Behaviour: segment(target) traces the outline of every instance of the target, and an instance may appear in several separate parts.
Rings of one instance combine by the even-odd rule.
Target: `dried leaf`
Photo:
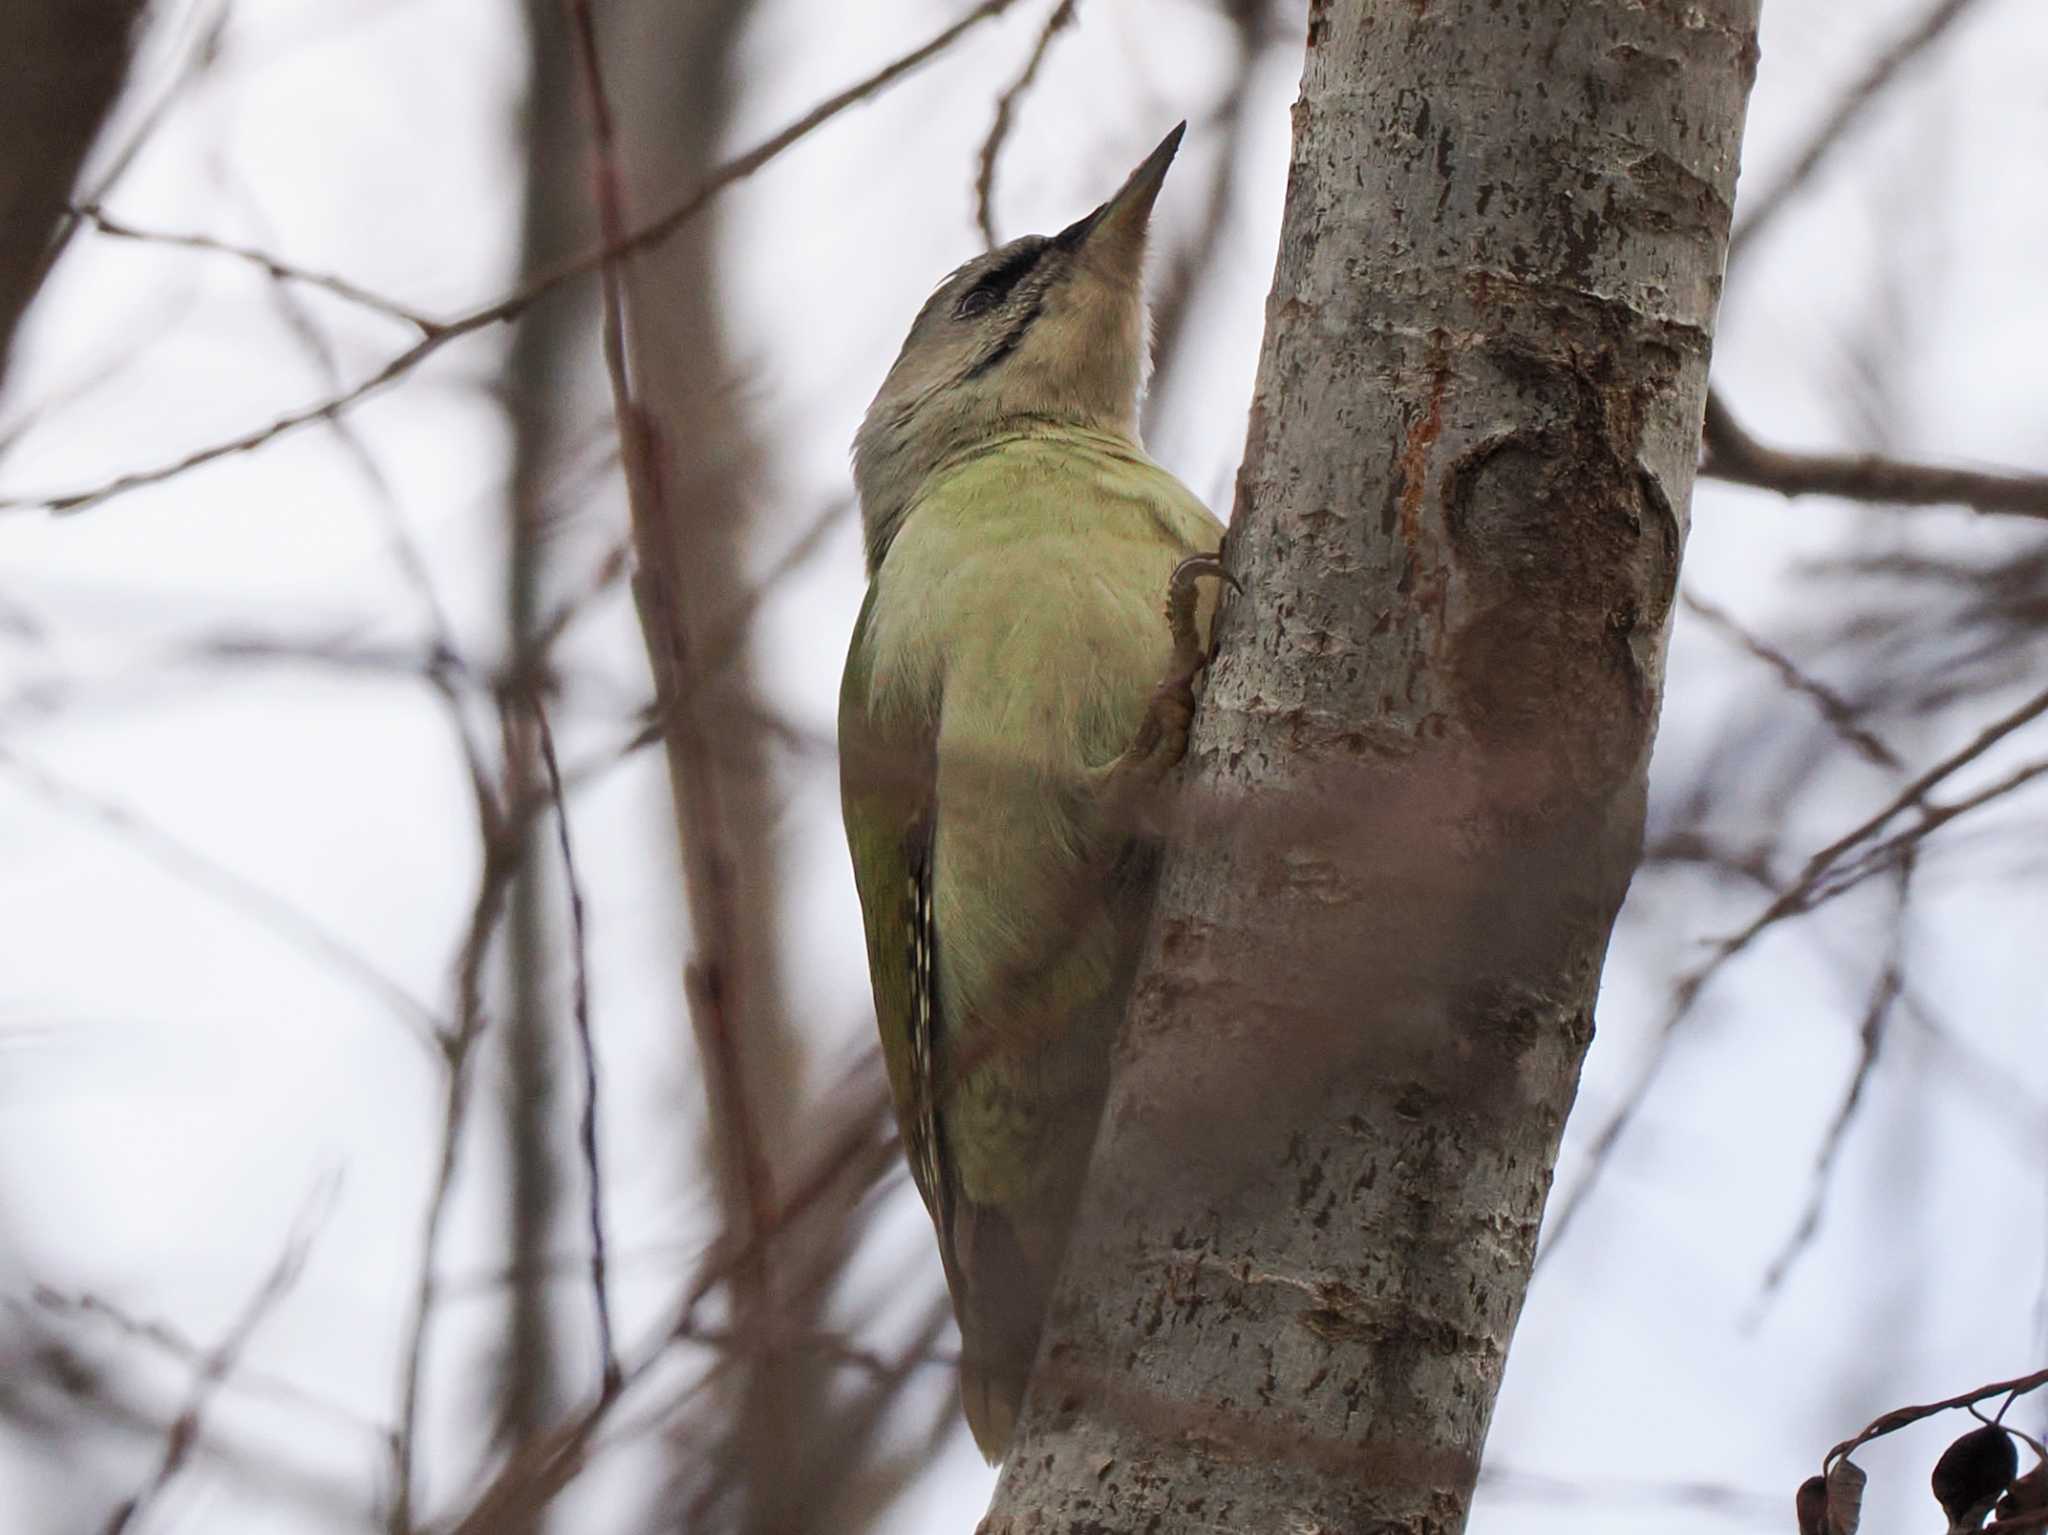
[[[1795,1496],[1798,1535],[1827,1535],[1826,1517],[1828,1500],[1826,1479],[1817,1475],[1808,1478],[1800,1485]]]
[[[2048,1511],[2048,1461],[2043,1461],[2013,1482],[1996,1509],[1997,1517],[2004,1520]]]
[[[1860,1524],[1861,1507],[1867,1476],[1861,1468],[1846,1458],[1837,1462],[1827,1473],[1825,1535],[1856,1535]]]
[[[1961,1436],[1948,1447],[1937,1462],[1930,1479],[1933,1492],[1948,1518],[1950,1535],[1961,1535],[1978,1530],[2013,1482],[2017,1469],[2017,1453],[2010,1437],[1998,1426],[1984,1425]]]

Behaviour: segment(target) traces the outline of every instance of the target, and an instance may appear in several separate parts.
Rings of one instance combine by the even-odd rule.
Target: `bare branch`
[[[274,280],[317,288],[356,306],[411,327],[424,337],[436,334],[445,327],[416,310],[341,277],[304,268],[257,249],[201,234],[146,230],[116,218],[94,203],[74,204],[70,211],[100,233],[114,239],[224,255],[257,268]]]
[[[1977,511],[2048,519],[2048,474],[1986,471],[1902,461],[1877,455],[1808,453],[1774,449],[1759,442],[1738,423],[1716,391],[1709,391],[1706,407],[1702,474],[1726,482],[1766,489],[1790,498],[1810,494],[1911,506],[1961,505]]]
[[[34,1306],[61,1318],[98,1320],[123,1337],[140,1342],[195,1370],[206,1368],[211,1351],[167,1322],[138,1316],[106,1298],[92,1293],[68,1293],[40,1284],[31,1292]],[[243,1368],[220,1383],[244,1393],[326,1419],[383,1443],[389,1440],[390,1428],[345,1405],[318,1395],[283,1377]]]
[[[582,1065],[584,1103],[578,1133],[587,1177],[587,1210],[591,1241],[589,1271],[600,1346],[602,1392],[607,1395],[619,1388],[620,1372],[613,1332],[607,1280],[607,1257],[598,1130],[598,1080],[590,1009],[588,951],[585,903],[574,860],[561,771],[553,737],[544,708],[536,695],[530,701],[558,831],[558,842],[570,906],[573,965],[573,1012]]]
[[[45,799],[96,822],[171,875],[236,910],[301,951],[310,954],[371,993],[405,1023],[411,1033],[432,1050],[443,1028],[443,1017],[351,945],[280,895],[251,881],[132,810],[58,777],[10,747],[0,747],[0,764],[12,769],[22,782]]]
[[[994,117],[979,154],[975,184],[976,218],[986,245],[992,249],[999,243],[995,232],[993,209],[994,182],[1000,154],[1011,127],[1016,103],[1033,84],[1056,36],[1073,22],[1079,0],[1058,0],[1039,34],[1022,72],[998,97]]]
[[[865,1083],[847,1108],[841,1131],[826,1142],[813,1167],[749,1242],[722,1245],[706,1257],[668,1319],[631,1356],[622,1369],[617,1390],[601,1396],[572,1420],[536,1435],[513,1450],[447,1535],[494,1535],[514,1511],[527,1515],[549,1503],[572,1480],[597,1434],[621,1402],[653,1374],[673,1346],[693,1334],[699,1308],[717,1287],[747,1272],[759,1249],[832,1195],[848,1206],[887,1171],[900,1166],[885,1087],[872,1079],[876,1059],[871,1055],[857,1075]],[[708,1373],[688,1389],[702,1390],[736,1355],[723,1351]]]
[[[506,296],[457,316],[395,356],[357,385],[276,417],[268,424],[189,452],[175,461],[124,474],[90,488],[54,496],[0,497],[0,510],[36,510],[65,514],[83,511],[146,486],[162,483],[206,464],[256,450],[305,427],[337,417],[398,380],[453,341],[512,320],[548,294],[614,261],[659,244],[704,210],[723,189],[751,175],[831,119],[881,91],[949,47],[973,27],[1007,10],[1014,0],[983,0],[969,13],[922,44],[821,103],[749,151],[725,163],[682,200],[651,221],[541,274]]]
[[[336,1183],[333,1178],[323,1178],[302,1212],[285,1247],[224,1337],[202,1363],[181,1412],[169,1428],[158,1464],[145,1485],[113,1510],[103,1527],[104,1535],[123,1535],[181,1471],[202,1434],[204,1413],[220,1383],[231,1373],[254,1331],[297,1282],[318,1228],[331,1205]]]
[[[684,835],[680,845],[697,956],[686,974],[692,1017],[704,1062],[711,1113],[738,1179],[749,1225],[739,1238],[750,1247],[766,1222],[774,1202],[766,1157],[741,1070],[736,1020],[739,1015],[736,917],[731,898],[732,869],[718,776],[693,704],[698,674],[685,616],[677,558],[682,547],[665,487],[655,424],[636,395],[625,357],[625,306],[630,257],[607,261],[601,272],[604,355],[618,421],[637,556],[634,589],[657,691],[657,719],[668,755],[673,798]],[[624,192],[589,0],[567,0],[595,140],[597,205],[601,232],[608,246],[618,244],[626,222]],[[766,1293],[765,1253],[756,1253],[753,1281],[757,1293]]]
[[[1831,1177],[1847,1133],[1879,1060],[1889,1022],[1905,991],[1904,956],[1913,861],[1909,853],[1899,866],[1889,947],[1858,1030],[1859,1055],[1841,1102],[1828,1127],[1816,1157],[1808,1199],[1793,1232],[1764,1273],[1760,1303],[1767,1301],[1782,1285],[1792,1267],[1817,1236]]]
[[[1841,695],[1802,669],[1797,663],[1741,624],[1727,611],[1688,590],[1681,593],[1682,605],[1714,630],[1775,671],[1787,689],[1810,699],[1838,736],[1868,762],[1880,767],[1895,769],[1901,766],[1899,759],[1879,737],[1857,723],[1857,710]]]
[[[435,1174],[425,1209],[412,1307],[402,1349],[398,1408],[392,1441],[393,1489],[387,1524],[393,1535],[409,1535],[413,1528],[414,1475],[425,1351],[439,1295],[435,1268],[440,1237],[451,1197],[470,1097],[472,1057],[487,1021],[483,1006],[484,966],[514,878],[524,858],[526,828],[547,802],[545,795],[530,796],[516,804],[504,804],[478,766],[472,781],[481,845],[481,862],[469,921],[457,955],[457,1004],[454,1028],[440,1037],[444,1064],[443,1103]],[[510,730],[509,710],[501,706],[501,724]]]
[[[1746,927],[1717,943],[1710,956],[1679,979],[1658,1039],[1621,1105],[1590,1141],[1585,1169],[1571,1193],[1559,1202],[1548,1224],[1539,1262],[1547,1261],[1562,1242],[1610,1162],[1614,1149],[1634,1118],[1669,1057],[1672,1040],[1704,990],[1722,968],[1776,922],[1810,912],[1850,887],[1836,879],[1846,860],[1908,810],[1921,810],[1922,818],[1916,837],[2039,776],[2048,775],[2048,763],[2036,764],[1955,806],[1928,806],[1927,799],[1934,789],[2013,733],[2048,712],[2048,690],[1983,729],[1971,742],[1931,766],[1876,812],[1811,857],[1796,880],[1777,895]]]
[[[1966,1407],[1999,1396],[2014,1398],[2033,1392],[2048,1384],[2048,1368],[2021,1377],[1990,1383],[1937,1402],[1902,1407],[1881,1415],[1853,1437],[1834,1446],[1824,1458],[1823,1470],[1852,1453],[1864,1444],[1944,1412]]]
[[[1732,267],[1744,249],[1787,207],[1875,101],[1910,63],[1932,46],[1970,9],[1975,0],[1937,0],[1915,26],[1871,62],[1815,131],[1785,174],[1773,185],[1740,203],[1744,216],[1730,235],[1728,263]]]

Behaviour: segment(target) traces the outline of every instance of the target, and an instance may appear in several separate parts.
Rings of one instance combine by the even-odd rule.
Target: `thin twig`
[[[1877,1065],[1891,1018],[1905,990],[1904,963],[1913,867],[1910,854],[1899,864],[1890,938],[1886,956],[1864,1012],[1858,1032],[1859,1054],[1847,1088],[1824,1136],[1815,1161],[1809,1194],[1800,1218],[1783,1247],[1766,1269],[1758,1304],[1761,1308],[1781,1287],[1792,1268],[1818,1234],[1832,1174],[1850,1126]]]
[[[574,1418],[515,1447],[487,1484],[470,1500],[467,1512],[451,1526],[448,1535],[494,1535],[514,1512],[529,1514],[546,1506],[574,1477],[599,1430],[636,1388],[652,1376],[675,1345],[690,1338],[699,1309],[718,1286],[744,1273],[754,1259],[754,1248],[769,1241],[836,1190],[848,1206],[891,1167],[900,1166],[897,1140],[889,1132],[891,1111],[885,1088],[876,1083],[863,1088],[848,1112],[842,1132],[828,1142],[810,1174],[802,1179],[752,1242],[719,1247],[706,1257],[665,1322],[650,1334],[622,1368],[619,1390],[590,1404]],[[702,1389],[738,1356],[722,1351],[709,1372],[689,1389]],[[871,1056],[859,1076],[864,1080],[873,1077]]]
[[[59,1317],[100,1321],[120,1336],[146,1344],[195,1371],[206,1368],[212,1352],[168,1322],[137,1316],[114,1302],[90,1292],[68,1293],[40,1284],[30,1294],[34,1307]],[[321,1396],[285,1378],[242,1367],[220,1383],[246,1394],[328,1420],[384,1444],[391,1437],[388,1426],[364,1415],[353,1408]]]
[[[1811,904],[1816,905],[1833,898],[1912,857],[1919,845],[1941,827],[2048,776],[2048,759],[2038,759],[2019,766],[2000,779],[1970,795],[1951,802],[1922,804],[1914,821],[1890,837],[1859,853],[1853,860],[1828,875],[1817,888]]]
[[[112,1511],[103,1527],[103,1535],[120,1535],[138,1521],[152,1502],[179,1474],[202,1435],[205,1411],[218,1387],[230,1375],[254,1332],[297,1281],[310,1250],[311,1243],[332,1202],[336,1180],[323,1177],[295,1224],[285,1247],[225,1335],[200,1365],[183,1407],[166,1434],[162,1455],[146,1484]]]
[[[362,435],[345,416],[334,416],[326,424],[368,488],[402,578],[411,587],[428,621],[435,645],[435,663],[420,672],[440,703],[473,786],[488,779],[480,749],[454,688],[453,670],[463,665],[456,632],[423,553],[408,527],[396,488]],[[297,337],[330,391],[342,388],[341,370],[332,346],[288,281],[275,280],[269,290],[288,329]],[[256,199],[245,194],[244,201],[259,227],[266,223]],[[431,323],[407,316],[424,334],[431,333]],[[277,279],[291,274],[272,272]]]
[[[169,874],[237,911],[286,942],[321,961],[377,997],[424,1044],[434,1050],[445,1025],[442,1015],[376,966],[374,962],[279,894],[255,883],[127,807],[60,778],[11,747],[0,747],[0,764],[10,768],[24,784],[50,802],[96,822]]]
[[[414,1525],[414,1484],[424,1360],[438,1298],[436,1266],[440,1238],[452,1192],[469,1102],[472,1058],[487,1021],[483,1006],[483,970],[511,885],[523,859],[526,827],[545,799],[540,796],[518,807],[502,806],[490,785],[479,778],[474,784],[482,860],[470,917],[457,957],[457,1005],[454,1029],[442,1036],[443,1100],[435,1173],[423,1217],[419,1257],[411,1311],[402,1346],[398,1408],[392,1443],[392,1490],[388,1526],[393,1535],[411,1535]]]
[[[1898,460],[1877,455],[1811,453],[1780,450],[1761,443],[1742,427],[1716,392],[1708,392],[1700,473],[1726,482],[1770,490],[1788,498],[1811,494],[1898,505],[1925,506],[1961,505],[1982,513],[2048,518],[2048,474],[1976,470]]]
[[[980,150],[975,184],[976,218],[986,245],[992,250],[998,243],[994,225],[993,207],[994,183],[999,156],[1011,128],[1016,103],[1033,84],[1056,36],[1074,20],[1078,0],[1059,0],[1039,34],[1022,72],[999,96],[990,128]]]
[[[1731,268],[1744,250],[1788,206],[1874,102],[1911,62],[1935,43],[1966,13],[1975,0],[1937,0],[1914,27],[1870,63],[1814,132],[1785,174],[1774,184],[1753,197],[1745,197],[1740,205],[1743,216],[1731,234],[1727,259]]]
[[[2048,1368],[2021,1377],[1991,1383],[1937,1402],[1902,1407],[1881,1415],[1855,1436],[1836,1445],[1828,1451],[1823,1463],[1823,1471],[1867,1443],[1944,1412],[1966,1407],[1997,1396],[2016,1397],[2030,1393],[2048,1384]]]
[[[96,203],[75,204],[70,211],[100,233],[113,239],[223,255],[257,268],[275,281],[318,288],[355,306],[411,327],[423,337],[434,336],[444,325],[399,302],[339,276],[302,267],[255,248],[202,234],[144,229],[114,217]]]
[[[265,425],[189,452],[174,461],[123,474],[91,488],[57,495],[0,498],[0,509],[76,513],[150,485],[162,483],[205,464],[259,449],[280,438],[346,412],[404,376],[453,341],[515,319],[543,297],[613,261],[659,245],[707,207],[727,187],[751,175],[837,115],[879,93],[944,50],[972,28],[1006,10],[1015,0],[982,0],[969,13],[922,44],[826,100],[752,149],[723,164],[686,197],[647,223],[536,276],[510,294],[451,319],[392,358],[357,385],[281,415]]]
[[[1547,1262],[1573,1225],[1669,1057],[1673,1039],[1710,981],[1731,961],[1775,923],[1813,910],[1848,887],[1827,884],[1846,859],[1909,810],[1919,809],[1944,824],[1963,812],[1957,807],[1927,807],[1927,797],[1935,788],[2018,730],[2048,712],[2048,690],[1981,730],[1969,743],[1927,769],[1876,812],[1812,856],[1793,883],[1778,893],[1745,928],[1717,942],[1707,959],[1680,977],[1674,988],[1672,1002],[1650,1054],[1621,1104],[1588,1145],[1585,1170],[1569,1195],[1558,1203],[1548,1223],[1538,1262]],[[1971,809],[1989,801],[1989,794],[1978,794],[1966,802]],[[2048,763],[2028,772],[2028,779],[2048,770]],[[2009,779],[1997,788],[2006,793],[2017,786]]]
[[[1231,86],[1207,122],[1200,137],[1216,146],[1205,203],[1190,241],[1169,253],[1155,282],[1150,310],[1152,327],[1152,370],[1142,403],[1144,440],[1152,442],[1160,425],[1162,409],[1181,367],[1189,356],[1197,289],[1215,264],[1236,199],[1236,186],[1250,118],[1251,89],[1262,53],[1269,41],[1266,0],[1232,0],[1225,6],[1235,31],[1237,54]]]
[[[656,424],[637,393],[625,350],[627,293],[632,257],[607,260],[600,273],[603,351],[619,428],[637,562],[633,585],[651,667],[681,839],[680,852],[696,954],[685,975],[692,1023],[704,1061],[708,1102],[724,1156],[728,1157],[747,1222],[738,1239],[753,1251],[742,1313],[755,1322],[771,1313],[767,1253],[756,1244],[774,1209],[772,1181],[739,1050],[748,999],[742,995],[741,937],[732,895],[734,872],[720,775],[695,708],[697,664],[686,614],[681,564],[685,544],[667,490]],[[620,245],[627,222],[623,181],[589,0],[565,0],[593,127],[596,201],[601,232],[608,245]]]
[[[607,1395],[619,1389],[620,1369],[615,1346],[607,1280],[607,1256],[598,1130],[599,1092],[590,1004],[586,907],[575,864],[561,770],[550,724],[538,696],[529,699],[538,735],[540,753],[554,807],[560,853],[570,907],[573,966],[573,1014],[582,1067],[584,1102],[578,1130],[587,1181],[587,1210],[590,1238],[589,1272],[600,1347],[602,1393]]]
[[[1802,669],[1796,662],[1741,624],[1730,612],[1687,590],[1680,595],[1684,607],[1718,633],[1769,667],[1789,690],[1809,698],[1838,736],[1864,759],[1879,767],[1897,769],[1902,765],[1896,754],[1878,737],[1857,722],[1857,710],[1847,699]]]

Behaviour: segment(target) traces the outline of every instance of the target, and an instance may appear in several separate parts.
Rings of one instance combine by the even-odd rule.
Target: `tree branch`
[[[998,97],[994,116],[978,157],[978,168],[974,186],[976,219],[986,244],[991,250],[998,244],[993,211],[994,182],[1000,153],[1010,130],[1016,103],[1033,84],[1056,36],[1073,21],[1078,0],[1059,0],[1044,25],[1021,73]]]
[[[1981,513],[1999,513],[2048,519],[2048,474],[1984,471],[1910,462],[1873,455],[1794,452],[1767,447],[1739,425],[1717,391],[1708,392],[1701,474],[1730,483],[1770,490],[1789,498],[1810,494],[1913,506],[1963,505]]]
[[[1731,236],[1728,255],[1731,268],[1750,244],[1787,208],[1864,114],[1909,64],[1933,45],[1969,10],[1976,0],[1937,0],[1914,27],[1872,61],[1818,126],[1785,174],[1774,184],[1741,203],[1742,216]]]
[[[194,450],[173,461],[120,475],[93,487],[56,495],[0,497],[0,511],[42,510],[57,513],[77,513],[145,487],[165,482],[203,465],[256,450],[308,426],[337,417],[403,377],[452,342],[509,321],[552,292],[619,259],[657,245],[703,211],[725,188],[751,175],[831,119],[881,91],[952,45],[971,28],[1007,10],[1014,0],[983,0],[969,13],[922,44],[821,103],[749,151],[725,163],[692,192],[659,216],[533,279],[510,294],[451,319],[392,358],[357,385],[276,417],[268,424]]]

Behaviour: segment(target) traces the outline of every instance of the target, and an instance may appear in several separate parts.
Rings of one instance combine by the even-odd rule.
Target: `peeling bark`
[[[1755,73],[1757,0],[1326,0],[1312,6],[1282,241],[1228,555],[1245,593],[1229,601],[1187,768],[1188,801],[1122,1042],[1089,1188],[1020,1430],[984,1530],[1461,1530],[1527,1277],[1562,1126],[1577,1084],[1607,939],[1639,851],[1647,770],[1694,469],[1747,90]]]

